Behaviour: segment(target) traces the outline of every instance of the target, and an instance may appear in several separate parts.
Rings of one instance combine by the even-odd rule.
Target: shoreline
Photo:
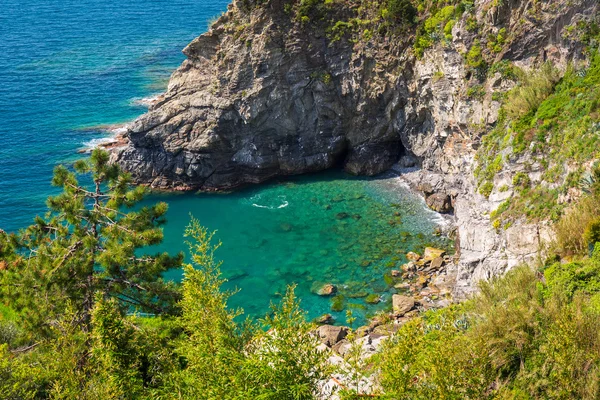
[[[130,140],[127,137],[127,133],[131,125],[135,120],[121,123],[100,125],[83,128],[80,131],[87,131],[102,132],[107,135],[104,137],[95,138],[83,143],[83,147],[78,150],[77,153],[82,154],[88,154],[98,147],[109,151],[118,148],[126,146]],[[130,104],[137,106],[142,106],[148,109],[159,100],[164,93],[157,93],[141,98],[134,98],[130,100]]]

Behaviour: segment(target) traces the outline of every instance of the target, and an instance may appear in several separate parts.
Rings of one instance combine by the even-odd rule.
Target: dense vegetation
[[[182,264],[181,256],[141,255],[141,247],[161,240],[160,224],[167,206],[161,204],[141,209],[134,206],[143,195],[143,189],[130,189],[128,175],[107,164],[106,152],[95,151],[89,161],[76,163],[74,172],[58,166],[53,183],[63,188],[63,193],[48,200],[49,213],[18,235],[0,234],[0,397],[7,399],[61,398],[244,399],[313,399],[319,381],[332,371],[324,354],[317,350],[317,340],[290,287],[264,320],[241,320],[242,310],[229,310],[227,300],[233,294],[221,290],[220,262],[215,261],[213,236],[193,218],[187,230],[190,264],[182,265],[185,273],[181,287],[161,281],[160,272]],[[596,245],[593,254],[565,264],[553,259],[537,273],[525,266],[481,287],[481,294],[470,301],[441,310],[431,311],[409,321],[385,344],[381,354],[365,362],[358,351],[348,352],[344,372],[359,379],[366,374],[377,383],[374,396],[384,398],[524,398],[597,398],[600,394],[600,223],[578,234],[583,242]],[[590,199],[600,199],[600,180],[591,177],[588,187]],[[78,183],[77,173],[91,178],[92,191]],[[354,398],[359,394],[348,387],[343,397]]]
[[[143,188],[130,189],[130,177],[108,163],[108,153],[96,150],[89,160],[76,163],[72,172],[61,166],[56,168],[53,183],[64,190],[61,194],[48,200],[49,213],[16,236],[0,232],[0,399],[52,398],[57,399],[183,398],[232,399],[312,399],[317,380],[323,375],[323,361],[316,349],[316,339],[306,333],[312,328],[299,308],[291,286],[266,319],[240,323],[235,318],[242,312],[226,308],[230,293],[222,293],[219,264],[213,258],[212,236],[193,219],[187,231],[192,264],[184,265],[185,277],[181,286],[163,281],[161,274],[165,269],[182,266],[182,256],[141,255],[142,247],[160,242],[165,204],[142,208],[132,208],[143,196]],[[91,179],[92,191],[78,183],[77,173]]]

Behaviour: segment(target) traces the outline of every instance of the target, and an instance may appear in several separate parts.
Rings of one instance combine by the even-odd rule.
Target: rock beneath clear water
[[[347,295],[348,298],[364,298],[368,296],[369,294],[368,292],[364,291],[360,291],[358,292],[354,292]]]
[[[412,297],[395,294],[392,297],[393,313],[398,316],[402,316],[411,310],[415,305],[415,301]]]
[[[334,321],[334,317],[330,314],[325,314],[315,318],[314,322],[320,325],[328,325],[333,323]]]
[[[340,326],[327,325],[323,325],[317,329],[317,333],[318,337],[321,342],[329,347],[331,347],[346,337],[348,333],[348,328]]]
[[[416,253],[411,251],[412,252],[410,252],[406,254],[406,258],[411,261],[417,261],[421,258],[419,254]]]
[[[336,293],[337,289],[335,285],[331,284],[324,284],[320,282],[315,282],[312,286],[310,291],[320,296],[330,296]]]
[[[248,274],[247,272],[241,269],[235,269],[231,271],[225,274],[224,273],[225,278],[229,281],[232,281],[246,277]]]
[[[365,302],[369,304],[378,304],[380,301],[381,303],[381,297],[377,294],[370,294],[365,298]]]
[[[291,224],[287,223],[283,223],[281,224],[280,225],[280,229],[284,232],[291,232],[293,230],[293,226]]]
[[[345,212],[341,212],[335,215],[338,220],[343,220],[348,218],[351,216],[347,213]]]

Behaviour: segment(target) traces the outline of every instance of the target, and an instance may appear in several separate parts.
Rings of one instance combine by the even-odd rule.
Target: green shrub
[[[481,45],[479,40],[475,40],[466,55],[466,61],[467,65],[475,69],[479,69],[484,68],[486,64],[483,58],[482,52]]]
[[[509,117],[514,119],[535,111],[543,103],[553,91],[555,86],[559,80],[559,75],[557,70],[549,63],[545,63],[542,67],[534,72],[528,74],[524,73],[519,73],[519,85],[508,92],[504,109]]]
[[[399,23],[412,23],[416,15],[417,11],[410,0],[387,0],[386,7],[388,11],[388,17]]]
[[[385,344],[381,355],[376,358],[373,368],[387,398],[485,399],[518,398],[594,399],[599,395],[600,361],[600,299],[598,295],[600,270],[597,266],[583,266],[585,271],[580,275],[577,267],[560,270],[560,264],[556,264],[555,269],[546,271],[547,286],[537,279],[535,272],[525,266],[516,268],[504,276],[482,284],[480,294],[462,305],[428,313],[405,324],[390,341]],[[589,260],[594,265],[599,261]]]

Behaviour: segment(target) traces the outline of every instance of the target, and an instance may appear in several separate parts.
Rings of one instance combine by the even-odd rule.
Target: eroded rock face
[[[399,316],[402,316],[411,310],[412,310],[415,305],[415,300],[411,297],[395,294],[392,297],[393,313]]]
[[[352,174],[373,175],[389,169],[398,159],[403,150],[401,139],[402,102],[406,95],[396,84],[398,77],[387,77],[385,72],[401,62],[389,56],[390,46],[382,44],[358,49],[347,41],[330,42],[324,32],[292,23],[283,9],[285,2],[272,2],[271,6],[244,13],[234,3],[228,12],[216,22],[208,33],[197,38],[184,49],[187,59],[171,78],[167,92],[140,118],[131,126],[128,135],[131,144],[116,153],[115,159],[140,182],[159,188],[201,189],[206,190],[227,189],[250,183],[258,183],[278,175],[288,175],[313,172],[341,165]],[[375,71],[380,57],[387,58],[385,71]],[[403,43],[397,43],[394,47],[401,48]]]
[[[512,191],[494,192],[487,199],[477,193],[475,153],[483,135],[496,124],[500,105],[493,93],[505,91],[515,84],[498,72],[480,75],[466,64],[464,56],[478,39],[490,63],[504,59],[528,69],[548,59],[565,68],[567,61],[581,57],[581,46],[568,35],[568,28],[597,14],[598,1],[588,0],[534,2],[523,0],[476,0],[471,16],[477,21],[477,31],[467,29],[466,18],[459,19],[452,30],[452,40],[429,47],[419,61],[412,50],[413,32],[393,38],[374,35],[373,40],[353,42],[346,40],[332,41],[322,28],[292,22],[284,10],[285,1],[272,0],[249,12],[241,12],[237,0],[206,34],[192,41],[184,51],[187,58],[170,79],[168,90],[128,129],[128,145],[115,150],[112,158],[133,174],[134,180],[157,188],[215,190],[262,182],[276,176],[313,172],[340,165],[353,174],[373,175],[387,169],[400,159],[399,167],[412,167],[411,172],[399,169],[415,187],[422,187],[432,208],[453,213],[460,259],[455,269],[457,289],[466,295],[475,289],[477,280],[500,274],[518,264],[539,257],[539,246],[548,235],[547,226],[518,224],[499,232],[490,225],[489,215]],[[496,36],[502,27],[509,33],[509,41],[498,54],[486,48],[486,38]],[[506,170],[524,168],[526,160],[505,166]],[[480,86],[480,96],[468,95],[473,86]],[[340,13],[352,12],[341,3]],[[346,20],[349,15],[339,15],[333,19]]]

